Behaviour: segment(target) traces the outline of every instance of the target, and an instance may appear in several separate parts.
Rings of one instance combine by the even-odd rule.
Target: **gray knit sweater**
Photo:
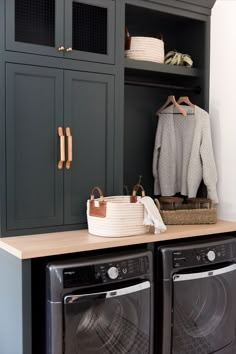
[[[155,143],[153,159],[154,191],[155,195],[170,196],[180,193],[190,198],[196,196],[201,180],[203,179],[208,191],[208,196],[214,203],[218,203],[218,198],[216,188],[217,178],[217,174],[212,144],[209,115],[206,111],[197,106],[193,108],[189,106],[182,106],[188,113],[187,118],[180,114],[177,108],[172,105],[162,111],[159,115],[159,119]]]

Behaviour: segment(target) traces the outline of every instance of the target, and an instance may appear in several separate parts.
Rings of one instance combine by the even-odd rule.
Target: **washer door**
[[[136,285],[120,289],[116,289],[111,291],[91,294],[74,294],[65,296],[64,301],[64,329],[65,333],[64,344],[64,354],[127,354],[125,353],[134,354],[140,353],[145,354],[149,354],[150,330],[150,309],[151,301],[150,282],[146,281]]]
[[[223,268],[198,273],[184,274],[175,274],[173,277],[173,325],[172,348],[172,354],[179,354],[188,353],[195,354],[232,354],[236,353],[235,341],[236,317],[236,304],[235,300],[236,288],[236,265],[234,264]]]

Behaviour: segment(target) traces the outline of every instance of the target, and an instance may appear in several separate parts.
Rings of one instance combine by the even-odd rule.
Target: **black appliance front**
[[[150,307],[150,282],[148,281],[136,285],[106,292],[97,293],[93,293],[85,295],[68,295],[64,297],[65,354],[73,354],[77,353],[90,354],[94,353],[98,354],[113,353],[149,353],[149,335],[150,325],[149,320],[146,315],[149,311]]]
[[[152,339],[153,323],[152,312],[152,254],[147,251],[122,256],[103,259],[97,257],[84,262],[70,261],[70,263],[60,262],[48,265],[47,270],[48,293],[47,298],[47,354],[149,354],[153,353]]]
[[[163,304],[164,308],[163,317],[163,329],[162,354],[170,353],[175,354],[236,354],[236,304],[235,300],[236,290],[236,251],[234,238],[223,238],[215,242],[211,241],[195,244],[191,243],[174,247],[169,246],[160,248],[163,261]]]
[[[235,338],[236,332],[236,306],[235,302],[236,286],[236,264],[232,264],[218,269],[186,274],[179,273],[173,276],[173,327],[172,350],[173,354],[191,353],[206,354],[210,353],[231,354],[236,354]]]

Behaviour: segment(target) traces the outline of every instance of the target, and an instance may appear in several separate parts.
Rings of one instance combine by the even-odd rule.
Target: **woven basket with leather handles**
[[[94,235],[106,237],[118,237],[129,236],[147,233],[149,230],[149,226],[144,226],[144,205],[141,203],[137,203],[138,199],[145,196],[145,191],[140,184],[135,185],[131,196],[118,196],[104,197],[102,191],[99,187],[94,187],[91,193],[90,200],[87,201],[87,210],[88,232]],[[137,196],[137,191],[140,187],[142,191],[142,197]],[[94,196],[96,190],[99,194],[99,198],[95,199]]]

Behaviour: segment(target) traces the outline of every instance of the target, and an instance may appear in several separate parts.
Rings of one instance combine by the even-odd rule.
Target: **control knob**
[[[117,267],[110,267],[107,272],[108,277],[113,280],[114,280],[118,278],[119,272]]]
[[[213,261],[215,260],[216,256],[215,252],[211,250],[206,254],[207,259],[212,262]]]

